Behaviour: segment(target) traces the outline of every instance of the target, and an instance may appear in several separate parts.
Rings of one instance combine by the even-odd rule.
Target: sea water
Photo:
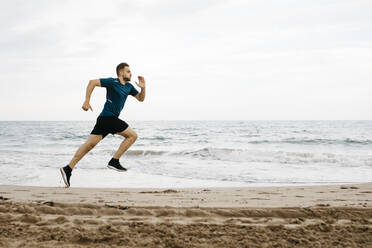
[[[71,186],[78,187],[219,187],[336,184],[372,182],[372,121],[126,121],[138,133],[138,139],[120,159],[121,164],[129,170],[125,172],[119,172],[106,168],[107,164],[123,140],[122,136],[109,134],[78,162],[74,170],[71,179]],[[63,186],[59,168],[68,164],[76,151],[87,139],[95,123],[95,121],[0,121],[0,184],[43,186]]]

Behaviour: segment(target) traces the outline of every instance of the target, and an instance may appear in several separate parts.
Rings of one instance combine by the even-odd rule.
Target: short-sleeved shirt
[[[120,82],[118,78],[114,78],[110,77],[111,78],[100,78],[101,87],[106,87],[106,101],[103,109],[99,116],[114,116],[119,117],[120,113],[123,108],[128,95],[136,96],[138,92],[135,88],[130,82],[126,82],[124,85]]]

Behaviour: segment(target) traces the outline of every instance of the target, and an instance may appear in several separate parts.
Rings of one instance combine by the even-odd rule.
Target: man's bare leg
[[[78,162],[80,160],[93,148],[102,140],[102,135],[98,135],[90,134],[87,141],[82,145],[80,147],[76,152],[71,160],[69,164],[69,166],[73,169]]]
[[[138,137],[137,133],[130,127],[128,126],[124,131],[117,133],[114,134],[118,134],[124,137],[126,137],[125,138],[120,145],[120,146],[116,152],[113,157],[115,159],[119,159],[129,148],[136,140]]]

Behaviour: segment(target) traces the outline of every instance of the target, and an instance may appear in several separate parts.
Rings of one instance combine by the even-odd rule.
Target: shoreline
[[[54,201],[64,203],[81,203],[100,204],[104,203],[119,204],[125,204],[129,206],[158,206],[191,207],[199,206],[210,207],[295,207],[305,207],[316,206],[320,204],[335,207],[343,206],[348,207],[372,207],[372,183],[363,183],[361,184],[343,184],[308,186],[279,186],[257,187],[213,187],[191,188],[76,188],[28,186],[0,185],[0,196],[9,198],[13,201],[27,202]]]

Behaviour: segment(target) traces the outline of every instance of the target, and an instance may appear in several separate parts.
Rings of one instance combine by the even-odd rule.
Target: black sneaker
[[[62,177],[67,188],[70,187],[70,179],[72,172],[71,174],[72,170],[70,166],[69,168],[69,165],[65,165],[67,166],[60,168],[60,171],[62,175]]]
[[[121,166],[121,165],[118,159],[116,159],[112,158],[109,162],[107,166],[110,170],[111,169],[118,171],[123,172],[127,171],[127,169]]]

